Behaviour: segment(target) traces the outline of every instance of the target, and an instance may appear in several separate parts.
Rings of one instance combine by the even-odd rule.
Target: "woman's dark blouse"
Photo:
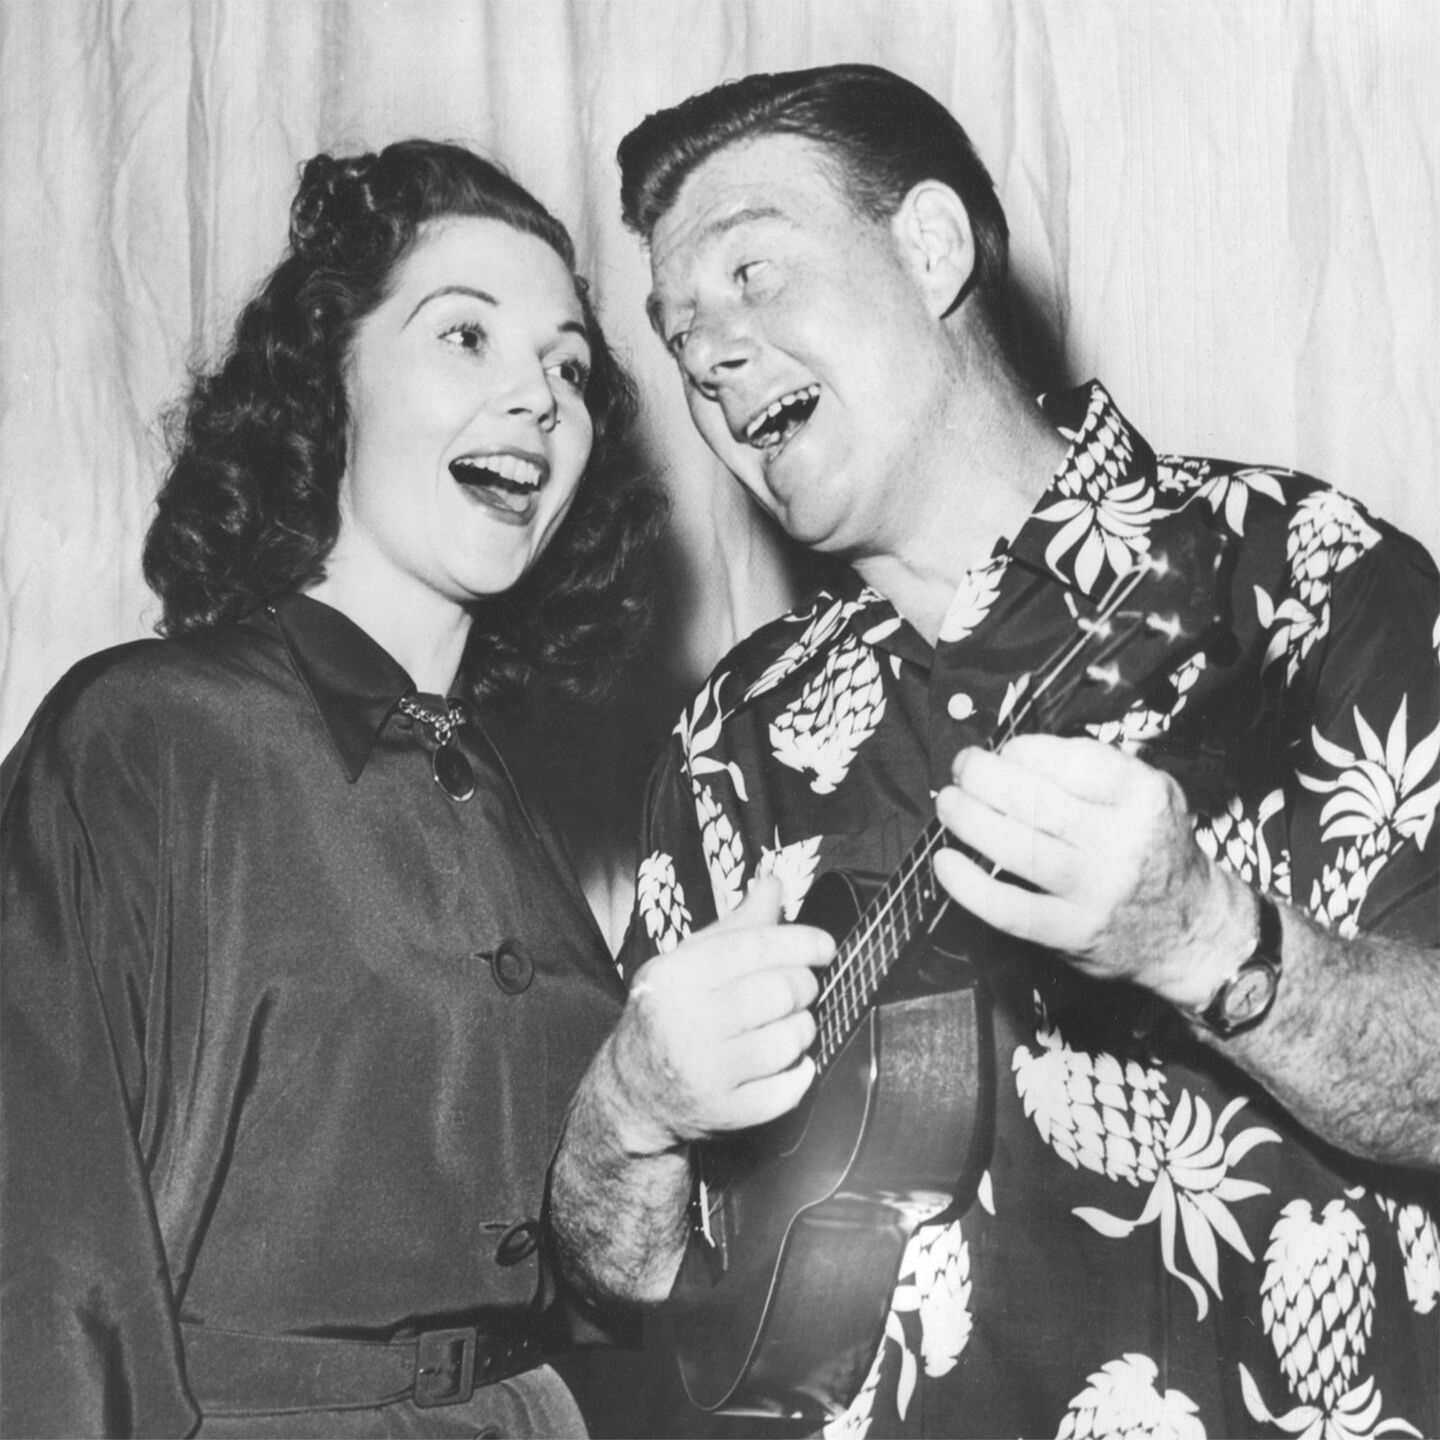
[[[546,1169],[569,1095],[622,1005],[623,990],[602,938],[554,836],[520,798],[498,752],[475,721],[460,736],[478,779],[474,798],[456,804],[433,782],[425,738],[394,706],[412,682],[388,654],[333,608],[300,596],[200,639],[135,642],[84,661],[49,696],[4,767],[4,1433],[92,1433],[117,1424],[140,1433],[188,1430],[196,1417],[185,1383],[175,1321],[256,1331],[380,1338],[442,1320],[521,1310],[534,1300],[540,1260],[530,1245],[498,1245],[511,1226],[539,1217]]]

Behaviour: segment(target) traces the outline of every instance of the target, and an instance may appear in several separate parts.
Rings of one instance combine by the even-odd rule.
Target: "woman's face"
[[[346,467],[340,490],[340,531],[328,568],[375,587],[423,588],[457,603],[506,591],[533,565],[569,508],[592,445],[592,422],[583,400],[591,354],[572,276],[562,259],[544,241],[494,220],[458,216],[426,227],[397,271],[391,295],[360,323],[347,361],[346,388],[350,414]]]

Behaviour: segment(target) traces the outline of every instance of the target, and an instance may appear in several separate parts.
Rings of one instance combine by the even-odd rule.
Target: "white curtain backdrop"
[[[646,394],[644,459],[674,494],[670,626],[653,662],[672,695],[697,679],[736,638],[787,603],[794,583],[778,547],[690,432],[677,381],[642,319],[647,266],[618,221],[615,144],[642,115],[730,76],[854,59],[884,64],[923,85],[957,113],[992,170],[1012,224],[1015,271],[1052,344],[1056,375],[1103,378],[1123,409],[1160,447],[1292,465],[1323,475],[1440,551],[1438,357],[1440,346],[1440,5],[1422,0],[531,0],[0,0],[0,747],[8,749],[42,694],[79,655],[148,632],[156,613],[139,575],[138,552],[161,466],[156,414],[184,390],[187,362],[213,354],[244,297],[279,255],[298,163],[319,149],[373,148],[414,133],[463,141],[501,159],[572,227],[608,329]]]

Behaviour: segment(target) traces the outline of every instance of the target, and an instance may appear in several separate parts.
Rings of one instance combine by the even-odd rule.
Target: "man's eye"
[[[472,321],[452,326],[443,331],[440,338],[446,343],[468,351],[477,352],[483,348],[486,338],[484,330]]]
[[[744,285],[753,280],[768,262],[761,260],[752,260],[738,265],[733,272],[733,277],[737,283]]]

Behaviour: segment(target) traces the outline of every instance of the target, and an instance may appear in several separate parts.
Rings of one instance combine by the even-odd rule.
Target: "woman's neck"
[[[466,609],[424,587],[397,594],[398,587],[374,584],[373,577],[354,576],[342,567],[333,567],[327,575],[305,592],[346,615],[404,668],[419,692],[448,695],[457,676],[472,621]]]

